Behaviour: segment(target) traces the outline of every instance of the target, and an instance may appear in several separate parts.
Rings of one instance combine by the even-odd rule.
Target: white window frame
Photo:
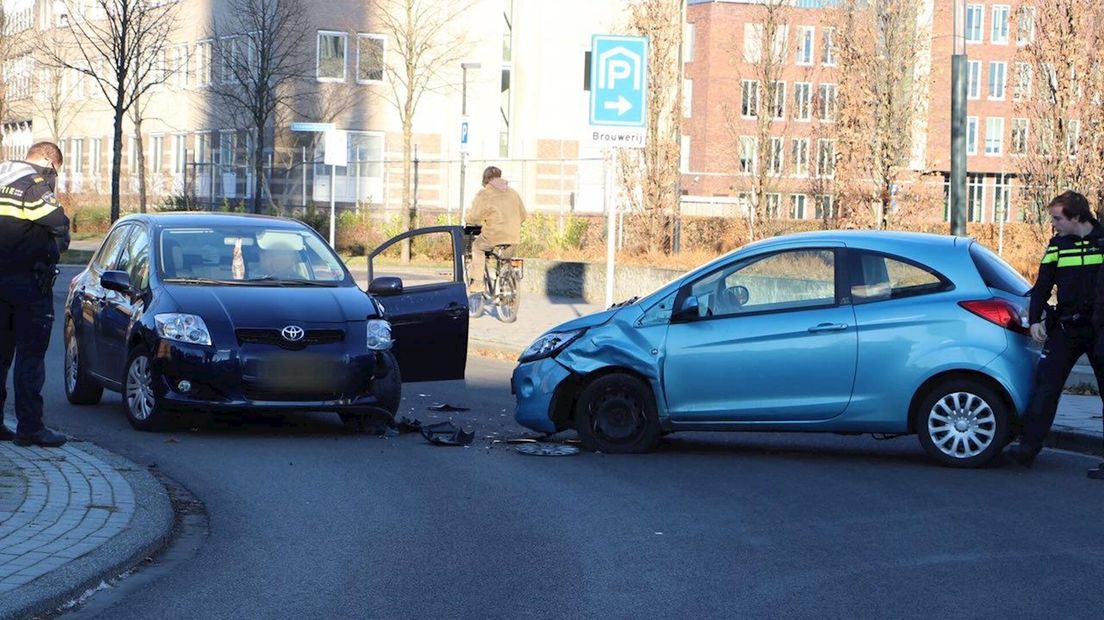
[[[968,100],[976,100],[980,99],[980,90],[981,60],[969,60],[967,63],[967,96]]]
[[[1003,61],[990,61],[988,68],[987,93],[988,99],[998,101],[1002,101],[1006,99],[1007,76],[1007,62]],[[999,81],[996,80],[999,75]]]
[[[991,18],[990,39],[993,44],[1002,45],[1007,45],[1009,42],[1010,30],[1011,8],[1009,5],[993,5],[991,8]],[[998,31],[998,27],[1003,21],[1003,32]],[[997,15],[1003,15],[1003,20],[999,20]]]
[[[197,87],[206,87],[210,85],[212,80],[212,60],[213,40],[209,39],[206,39],[196,42],[195,74],[194,85]]]
[[[172,86],[177,89],[185,89],[189,87],[190,60],[188,57],[188,44],[180,44],[172,47],[173,65]]]
[[[793,152],[794,177],[805,178],[809,176],[809,166],[810,138],[795,138],[791,140]]]
[[[784,159],[785,145],[784,138],[780,136],[770,136],[768,146],[768,172],[773,175],[780,176],[784,173]]]
[[[317,30],[315,49],[316,63],[316,80],[320,82],[330,82],[337,83],[346,82],[348,75],[348,32],[325,30]],[[343,45],[343,57],[342,74],[341,78],[327,77],[321,77],[319,74],[321,64],[320,51],[320,44],[322,36],[337,36],[341,38]]]
[[[981,4],[967,4],[965,14],[964,37],[966,44],[972,44],[984,42],[985,6]],[[970,23],[970,18],[971,12],[977,16],[977,22],[973,24]]]
[[[745,80],[741,80],[741,94],[740,98],[741,108],[741,117],[747,119],[753,119],[757,118],[760,111],[760,101],[759,84],[758,80]],[[749,101],[750,105],[745,105],[745,101]],[[746,112],[750,110],[750,115]]]
[[[757,170],[757,139],[753,136],[739,136],[739,160],[740,174],[754,174]],[[749,153],[750,149],[750,157],[746,157]]]
[[[684,79],[683,88],[683,118],[691,118],[692,114],[693,84],[693,79]]]
[[[385,35],[373,33],[357,33],[357,41],[356,82],[359,84],[382,84],[386,75],[385,65],[387,52],[387,48],[386,43],[387,39]],[[382,52],[380,58],[380,73],[381,77],[377,80],[360,78],[360,70],[362,61],[360,43],[361,39],[375,39],[382,42]]]
[[[818,194],[814,196],[814,217],[818,219],[824,218],[831,219],[836,217],[836,207],[833,194]],[[826,202],[826,208],[823,206]]]
[[[187,133],[174,133],[172,136],[170,158],[170,170],[173,175],[184,175],[186,172],[187,163],[186,159],[187,155]]]
[[[1004,117],[986,117],[986,124],[985,147],[985,156],[998,157],[1003,155],[1004,123]],[[992,135],[995,134],[995,139]]]
[[[763,49],[764,29],[762,24],[752,23],[749,22],[744,24],[743,35],[742,58],[745,63],[754,64],[760,62],[762,58]]]
[[[1000,221],[1011,222],[1011,185],[1006,174],[1002,174],[994,178],[993,190],[993,218],[994,222]],[[1003,215],[1002,219],[997,217],[998,196],[1003,196],[1004,204]]]
[[[770,192],[765,194],[766,202],[766,211],[769,218],[775,219],[779,219],[781,215],[782,198],[782,194],[777,192]]]
[[[768,84],[768,94],[770,109],[770,118],[774,120],[785,120],[786,116],[786,96],[787,90],[785,81],[777,80]],[[772,88],[774,89],[773,97],[770,97]],[[778,103],[781,104],[779,109]]]
[[[151,134],[149,137],[149,164],[146,170],[151,174],[157,174],[163,172],[163,166],[164,134]]]
[[[689,172],[690,168],[690,136],[684,135],[680,135],[680,172],[685,173]]]
[[[807,207],[808,197],[806,194],[790,194],[790,210],[789,214],[792,219],[802,220],[807,219],[808,215]]]
[[[1033,68],[1030,63],[1022,62],[1015,62],[1015,85],[1013,89],[1013,101],[1029,100],[1031,96],[1033,85]]]
[[[1011,126],[1010,144],[1009,153],[1012,155],[1025,155],[1027,152],[1029,138],[1030,124],[1028,119],[1024,118],[1013,118]],[[1022,128],[1022,133],[1019,134],[1021,139],[1017,146],[1017,138],[1018,128]],[[1016,149],[1019,145],[1019,150]]]
[[[831,27],[822,28],[822,64],[829,67],[837,65],[834,41],[835,28]]]
[[[972,173],[967,175],[967,221],[977,223],[984,222],[986,214],[985,203],[985,177],[980,174],[974,174]],[[977,204],[976,218],[971,217],[971,208],[975,205],[974,201],[970,200],[972,188],[976,188]]]
[[[816,174],[818,178],[834,178],[835,164],[834,158],[835,156],[835,140],[824,138],[817,139],[817,167]],[[832,157],[828,159],[827,164],[830,169],[826,175],[821,165],[824,161],[822,154],[826,145],[831,147],[831,153]]]
[[[691,22],[686,22],[684,29],[684,36],[683,43],[684,47],[683,52],[683,62],[688,63],[694,60],[695,34],[695,24]]]
[[[69,141],[70,152],[66,161],[69,165],[68,167],[70,171],[75,177],[79,178],[85,172],[84,149],[85,139],[79,138],[74,138]]]
[[[820,113],[817,117],[823,122],[832,122],[836,119],[837,105],[837,85],[834,83],[823,83],[818,86],[818,98],[820,102]]]
[[[978,117],[974,116],[969,116],[966,120],[966,139],[967,155],[977,155],[978,149],[978,131],[979,127],[978,122]],[[971,141],[971,134],[973,139]],[[973,128],[971,133],[971,128]]]
[[[794,95],[795,99],[794,110],[794,120],[801,122],[810,122],[812,118],[812,82],[794,82]],[[799,92],[805,95],[799,103]],[[804,115],[800,115],[803,111]]]
[[[797,33],[795,63],[800,66],[812,66],[815,61],[815,32],[816,30],[814,26],[798,26]]]
[[[1017,46],[1025,46],[1034,42],[1035,34],[1035,19],[1036,15],[1034,6],[1023,6],[1019,7],[1016,24],[1016,36]],[[1025,23],[1027,26],[1026,33],[1023,26]]]
[[[103,138],[92,138],[90,141],[89,175],[94,178],[99,177],[102,169],[101,160],[103,153]]]

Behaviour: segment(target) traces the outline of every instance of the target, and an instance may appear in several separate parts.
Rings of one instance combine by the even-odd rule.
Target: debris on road
[[[449,446],[467,446],[471,445],[474,439],[475,435],[474,431],[470,432],[466,432],[451,421],[446,421],[429,425],[423,425],[421,428],[421,433],[426,440],[436,445]]]
[[[456,406],[446,403],[442,403],[438,404],[435,404],[427,408],[428,410],[442,412],[463,412],[470,411],[471,408]]]
[[[524,443],[515,447],[516,451],[524,455],[541,456],[569,456],[579,454],[578,447],[562,444],[534,442],[535,443]]]

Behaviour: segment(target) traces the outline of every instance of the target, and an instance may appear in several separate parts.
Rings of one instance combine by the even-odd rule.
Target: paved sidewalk
[[[62,448],[19,447],[10,442],[0,442],[0,618],[19,618],[48,612],[123,571],[163,545],[170,535],[174,519],[170,500],[163,486],[142,468],[88,443],[72,441]]]

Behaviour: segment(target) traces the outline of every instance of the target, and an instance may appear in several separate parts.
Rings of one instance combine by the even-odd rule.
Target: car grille
[[[303,339],[296,341],[290,341],[284,338],[279,329],[236,329],[236,336],[239,344],[259,344],[277,346],[285,349],[294,350],[302,349],[308,346],[338,343],[344,341],[345,333],[342,329],[306,329]]]
[[[311,391],[307,392],[291,392],[276,388],[264,388],[256,386],[245,386],[244,391],[245,398],[252,401],[269,401],[280,402],[303,401],[331,401],[341,399],[341,394],[334,392]]]

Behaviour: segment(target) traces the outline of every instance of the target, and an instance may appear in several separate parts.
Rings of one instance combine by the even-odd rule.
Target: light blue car
[[[783,236],[750,244],[688,273],[647,296],[562,324],[542,336],[522,355],[512,377],[519,424],[546,433],[575,427],[586,447],[604,452],[645,452],[656,446],[662,434],[678,431],[823,431],[840,433],[917,434],[924,449],[940,463],[966,467],[985,465],[1008,443],[1030,398],[1038,352],[1027,333],[1027,281],[994,253],[970,238],[908,233],[864,231],[832,231]]]

